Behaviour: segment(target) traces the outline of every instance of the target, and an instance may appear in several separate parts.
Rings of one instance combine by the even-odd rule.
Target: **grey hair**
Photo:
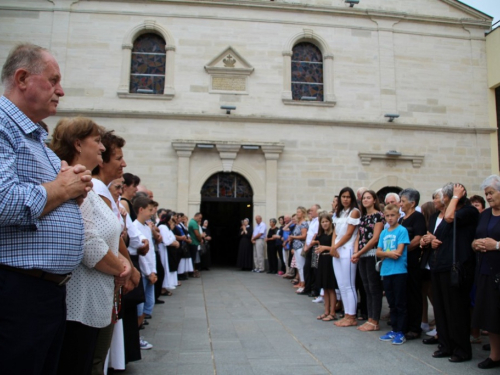
[[[491,187],[496,190],[499,191],[500,191],[500,177],[496,175],[491,175],[485,179],[482,183],[480,187],[483,191],[484,190],[489,187]]]
[[[271,218],[270,221],[271,223],[272,221],[275,225],[277,222],[278,221],[274,218]]]
[[[410,188],[406,188],[399,193],[400,197],[406,197],[409,202],[413,202],[415,203],[415,207],[418,206],[420,198],[420,194],[416,189]]]
[[[387,198],[388,198],[392,196],[396,197],[397,202],[400,202],[400,198],[398,194],[393,192],[391,192],[387,194],[384,199],[384,203],[386,202]]]
[[[443,197],[443,193],[442,188],[440,188],[436,190],[435,191],[432,195],[433,200],[436,196],[439,197],[440,201],[440,202],[444,204]]]
[[[41,52],[49,52],[47,49],[30,43],[23,43],[14,47],[9,54],[3,66],[1,74],[1,80],[7,91],[13,90],[14,78],[15,72],[19,69],[23,68],[32,74],[40,74],[45,69],[46,65]]]

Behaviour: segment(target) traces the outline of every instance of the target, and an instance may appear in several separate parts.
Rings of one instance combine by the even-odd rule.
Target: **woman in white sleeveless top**
[[[357,306],[357,296],[355,284],[356,274],[356,265],[350,261],[353,254],[355,241],[357,237],[358,226],[360,221],[360,212],[357,207],[356,197],[353,190],[349,187],[345,187],[340,191],[339,196],[340,204],[337,205],[336,216],[333,221],[335,228],[332,240],[332,249],[330,253],[333,258],[333,265],[344,307],[345,317],[341,320],[333,324],[340,327],[357,326],[356,314]]]

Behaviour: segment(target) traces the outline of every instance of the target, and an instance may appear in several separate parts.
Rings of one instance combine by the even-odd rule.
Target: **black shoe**
[[[269,271],[265,273],[269,274],[272,274],[274,272],[271,271]]]
[[[145,314],[144,318],[147,319],[152,319],[152,316],[149,314]]]
[[[145,325],[143,323],[139,328],[139,330],[144,330],[145,329]]]
[[[431,338],[427,338],[422,340],[423,344],[428,345],[434,345],[439,343],[438,339],[434,337],[429,337]]]
[[[478,368],[483,369],[488,369],[498,367],[500,367],[500,361],[494,361],[490,358],[488,356],[488,358],[477,364]]]
[[[313,292],[309,294],[309,297],[314,298],[318,297],[318,294],[317,294]]]
[[[310,292],[305,291],[301,291],[303,292],[297,293],[295,294],[302,295],[309,295]]]
[[[158,299],[155,301],[155,304],[164,304],[165,302],[165,301]]]
[[[442,351],[443,350],[436,350],[432,355],[433,358],[443,358],[450,357],[451,355],[451,353]]]
[[[145,325],[149,325],[149,322],[146,320],[144,320],[142,324]]]
[[[452,355],[448,360],[453,363],[458,363],[467,361],[471,360],[471,357],[461,357],[456,355]]]
[[[405,334],[406,341],[407,340],[412,340],[420,338],[421,334],[422,333],[411,332],[411,331]]]
[[[484,344],[482,347],[483,350],[486,351],[490,351],[491,349],[491,348],[490,344]]]

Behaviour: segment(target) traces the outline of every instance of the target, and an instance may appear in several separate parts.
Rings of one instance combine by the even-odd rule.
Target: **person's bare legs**
[[[491,332],[489,332],[489,337],[491,349],[489,357],[490,358],[494,361],[499,361],[500,359],[500,334],[495,334]]]

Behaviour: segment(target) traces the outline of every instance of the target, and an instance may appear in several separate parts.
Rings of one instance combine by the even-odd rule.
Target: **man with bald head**
[[[6,90],[0,100],[0,179],[2,188],[0,192],[0,307],[0,371],[1,375],[26,374],[56,374],[66,322],[66,283],[83,256],[84,227],[78,204],[92,187],[90,171],[80,165],[70,167],[45,146],[46,131],[41,123],[43,119],[56,113],[59,100],[64,94],[61,84],[61,76],[58,64],[48,50],[32,44],[22,44],[12,49],[3,66],[1,78]]]
[[[266,235],[266,225],[262,222],[262,218],[259,214],[255,217],[256,225],[254,228],[252,236],[251,241],[254,245],[254,264],[255,268],[252,272],[261,273],[265,271],[264,260],[264,239]]]

